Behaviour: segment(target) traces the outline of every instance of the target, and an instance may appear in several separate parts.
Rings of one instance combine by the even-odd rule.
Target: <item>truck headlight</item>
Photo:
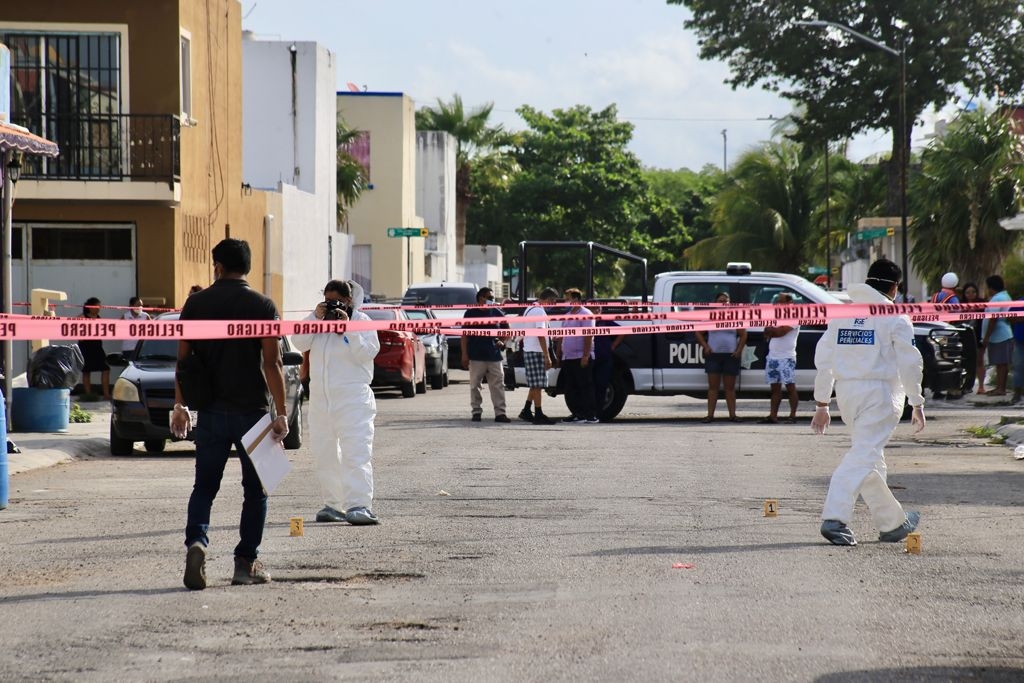
[[[118,378],[115,383],[112,392],[112,399],[125,402],[140,402],[140,397],[137,388],[135,384],[123,378]]]

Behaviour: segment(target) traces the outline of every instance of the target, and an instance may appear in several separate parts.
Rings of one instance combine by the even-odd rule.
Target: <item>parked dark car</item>
[[[447,339],[443,332],[432,332],[418,335],[425,347],[426,363],[426,371],[432,389],[441,389],[449,384],[448,372],[449,368],[449,349]],[[406,317],[411,320],[433,320],[438,319],[434,311],[427,309],[405,310]]]
[[[465,282],[439,282],[437,283],[415,283],[406,290],[401,302],[403,306],[441,307],[432,309],[436,317],[446,319],[462,319],[465,311],[463,307],[476,305],[476,294],[479,288],[476,284]],[[445,334],[448,343],[449,367],[461,368],[461,334],[450,329]],[[446,308],[449,306],[457,306],[460,308]]]
[[[169,421],[175,400],[174,381],[178,343],[175,339],[156,339],[139,341],[129,362],[120,353],[107,355],[107,361],[111,366],[126,367],[113,386],[110,428],[110,454],[119,456],[132,454],[135,442],[142,441],[147,452],[163,452],[168,440],[178,441],[170,432]],[[290,419],[289,432],[283,444],[286,449],[299,449],[302,439],[301,427],[302,390],[299,373],[303,355],[292,349],[288,337],[283,337],[282,343],[286,396]],[[161,320],[177,320],[177,313],[160,316]]]
[[[380,350],[374,360],[374,375],[371,385],[375,387],[398,387],[406,398],[414,397],[418,393],[425,393],[427,389],[426,378],[426,356],[424,344],[416,334],[402,330],[378,330],[378,338],[380,342]],[[408,320],[404,310],[392,308],[381,308],[377,309],[364,307],[359,309],[375,321],[399,321]]]

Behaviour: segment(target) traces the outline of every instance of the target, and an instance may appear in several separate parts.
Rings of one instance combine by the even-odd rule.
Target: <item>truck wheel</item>
[[[299,402],[293,412],[292,418],[289,427],[289,431],[282,443],[284,448],[288,450],[295,450],[300,448],[302,444],[302,413],[301,402]]]
[[[609,397],[603,411],[599,411],[602,421],[609,421],[615,418],[620,413],[624,406],[628,396],[629,390],[629,385],[622,371],[616,371],[609,387]]]
[[[132,441],[119,437],[112,423],[110,427],[109,438],[111,455],[118,456],[127,456],[132,455],[134,445]]]

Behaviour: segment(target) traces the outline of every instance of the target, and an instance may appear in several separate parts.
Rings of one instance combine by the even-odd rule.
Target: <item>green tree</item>
[[[656,169],[645,169],[644,175],[654,195],[669,203],[678,213],[686,229],[686,234],[679,231],[675,233],[679,242],[675,262],[668,267],[675,268],[686,265],[685,261],[681,260],[684,249],[696,242],[713,235],[712,210],[715,197],[725,184],[726,175],[716,166],[708,165],[698,172],[683,168],[678,170]]]
[[[973,280],[979,282],[989,275],[999,272],[1004,260],[1019,243],[1020,232],[1004,230],[998,220],[1017,214],[1019,192],[1024,182],[1024,144],[1004,113],[979,111],[960,115],[949,127],[945,135],[935,140],[922,154],[922,172],[913,179],[911,215],[915,216],[909,230],[915,244],[910,258],[924,277],[934,282],[947,270],[959,273],[961,281]]]
[[[507,141],[517,170],[505,177],[505,185],[489,184],[474,174],[474,186],[480,200],[471,210],[470,237],[485,243],[501,245],[505,253],[517,254],[520,240],[573,240],[592,241],[647,257],[653,253],[665,257],[685,231],[674,208],[651,194],[638,160],[627,148],[632,136],[632,124],[618,120],[614,105],[596,112],[584,106],[553,110],[549,115],[526,105],[517,110],[528,128]],[[549,253],[530,263],[530,287],[552,284],[560,288],[586,285],[580,252]],[[602,295],[618,294],[631,276],[620,263],[603,263],[594,275]]]
[[[770,2],[737,2],[733,0],[666,0],[670,4],[684,4],[693,14],[684,24],[699,35],[701,58],[726,60],[733,72],[728,81],[734,88],[761,85],[803,105],[802,113],[797,116],[800,140],[817,142],[847,138],[858,132],[884,125],[893,132],[890,179],[894,179],[905,144],[908,150],[913,123],[922,111],[948,103],[964,87],[968,92],[994,96],[1020,93],[1024,87],[1024,34],[1020,24],[1024,3],[1013,0],[962,0],[958,3],[921,0],[774,0]],[[904,126],[899,117],[900,59],[842,33],[794,25],[799,19],[819,19],[843,24],[897,51],[905,44],[907,113]]]
[[[424,107],[416,111],[416,126],[418,130],[442,131],[451,134],[456,139],[456,257],[458,263],[462,263],[464,246],[466,242],[468,209],[475,196],[471,192],[472,168],[478,157],[488,157],[489,173],[495,165],[501,166],[494,149],[505,141],[501,126],[489,127],[488,122],[493,109],[493,103],[488,103],[467,111],[460,95],[454,94],[449,103],[438,99],[435,107]]]
[[[817,202],[813,192],[818,163],[816,157],[806,155],[801,145],[790,141],[772,141],[744,154],[732,168],[730,181],[717,198],[713,212],[715,234],[698,242],[686,251],[686,258],[697,268],[721,269],[729,261],[750,261],[757,270],[802,273],[814,255],[812,214]]]
[[[349,128],[343,118],[339,115],[337,119],[336,132],[336,160],[337,212],[339,222],[347,228],[348,222],[348,211],[359,199],[367,181],[366,169],[362,162],[353,155],[352,146],[360,140],[364,135],[363,131],[354,130]]]

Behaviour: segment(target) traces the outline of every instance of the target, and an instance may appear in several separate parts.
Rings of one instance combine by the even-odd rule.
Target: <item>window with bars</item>
[[[120,34],[103,32],[0,32],[0,40],[11,49],[11,120],[59,144],[63,153],[55,160],[30,159],[27,164],[57,166],[57,174],[51,167],[45,175],[108,177],[122,175],[124,153],[122,125]],[[27,174],[38,173],[41,169],[28,167]]]

